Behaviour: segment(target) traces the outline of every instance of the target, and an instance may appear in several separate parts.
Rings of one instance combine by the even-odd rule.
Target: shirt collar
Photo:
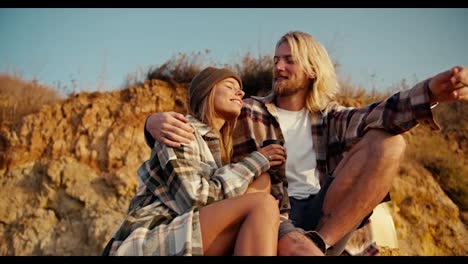
[[[187,115],[187,117],[189,121],[189,123],[202,137],[219,138],[217,134],[211,127],[204,123],[200,121],[191,115]]]

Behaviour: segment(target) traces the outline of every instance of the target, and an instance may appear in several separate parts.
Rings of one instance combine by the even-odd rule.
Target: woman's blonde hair
[[[234,128],[236,124],[237,118],[230,120],[226,120],[223,126],[219,131],[215,130],[219,137],[220,143],[221,153],[221,157],[223,164],[228,164],[230,163],[233,147],[233,134]],[[208,125],[213,128],[213,122],[212,122],[217,115],[214,105],[214,97],[216,86],[220,84],[218,82],[210,92],[202,101],[199,108],[199,113],[193,113],[194,116],[204,123]]]
[[[276,45],[276,49],[284,42],[288,43],[291,50],[292,57],[297,61],[299,65],[309,77],[312,81],[312,87],[309,88],[306,98],[306,106],[310,112],[322,111],[330,101],[334,100],[336,94],[339,88],[334,66],[327,52],[324,47],[309,34],[298,31],[290,31],[281,37]]]

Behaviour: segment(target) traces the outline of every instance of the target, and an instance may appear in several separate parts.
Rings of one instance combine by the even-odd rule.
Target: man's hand
[[[457,66],[449,70],[441,73],[430,79],[429,86],[432,94],[431,99],[431,103],[442,102],[451,102],[461,100],[468,100],[468,68],[461,66]]]
[[[193,135],[194,130],[191,126],[187,125],[188,119],[183,115],[179,113],[173,112],[163,112],[161,113],[154,113],[149,116],[146,123],[146,128],[148,131],[157,142],[164,144],[171,147],[180,147],[180,143],[188,144],[195,139]]]
[[[276,166],[280,166],[285,164],[286,160],[287,157],[286,152],[284,147],[278,144],[272,144],[265,147],[262,147],[257,150],[259,152],[269,160],[270,164],[270,168],[272,168]]]

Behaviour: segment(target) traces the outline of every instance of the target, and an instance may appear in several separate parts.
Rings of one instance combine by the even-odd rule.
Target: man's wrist
[[[427,92],[429,96],[429,101],[432,109],[434,107],[438,104],[438,102],[430,87],[431,78],[427,80],[427,84],[426,86]]]

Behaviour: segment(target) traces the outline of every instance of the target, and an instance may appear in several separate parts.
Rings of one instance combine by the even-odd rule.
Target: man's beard
[[[307,86],[305,80],[294,79],[290,79],[288,80],[283,80],[283,81],[279,83],[273,82],[273,89],[276,95],[279,96],[290,96],[295,94],[304,89],[307,89]]]

